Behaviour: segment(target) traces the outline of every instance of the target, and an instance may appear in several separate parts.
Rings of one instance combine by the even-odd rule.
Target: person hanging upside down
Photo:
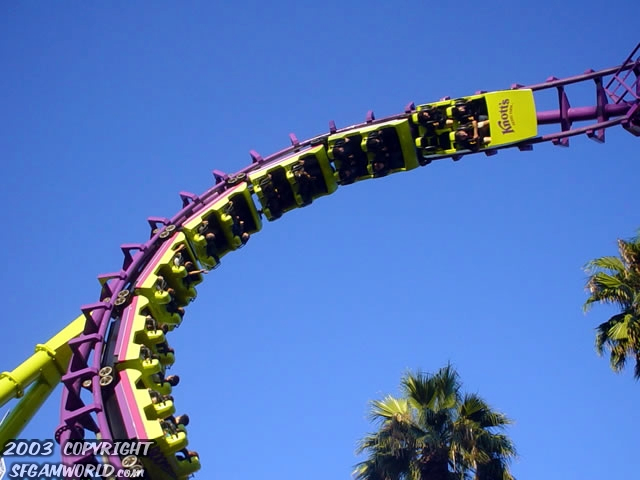
[[[459,128],[455,133],[455,141],[463,148],[475,151],[485,146],[491,142],[491,138],[489,135],[489,121],[482,121],[480,122],[474,121]]]
[[[245,245],[248,241],[250,237],[249,233],[245,231],[245,223],[240,216],[235,210],[233,201],[230,200],[226,208],[227,212],[232,218],[233,223],[232,228],[232,234],[240,238],[242,245]]]
[[[281,206],[282,198],[279,190],[274,183],[272,174],[270,172],[260,180],[260,187],[265,198],[266,206],[269,210],[271,215],[274,219],[280,218],[283,214],[283,210]]]
[[[304,165],[304,160],[300,160],[297,165],[294,166],[293,171],[294,177],[298,186],[298,192],[303,201],[304,205],[307,205],[311,203],[313,198],[314,182],[316,177],[307,172]]]

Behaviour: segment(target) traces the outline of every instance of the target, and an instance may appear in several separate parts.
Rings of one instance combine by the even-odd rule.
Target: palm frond
[[[626,312],[622,312],[613,316],[608,320],[599,325],[596,329],[596,350],[600,356],[603,354],[605,347],[613,348],[617,344],[627,343],[632,339],[638,338],[634,331],[640,329],[640,320],[636,316]]]
[[[592,289],[617,292],[615,291],[620,290],[626,290],[630,287],[626,283],[626,279],[619,275],[611,275],[607,273],[603,272],[597,272],[592,276],[590,284]]]
[[[624,309],[629,307],[633,303],[635,292],[634,285],[629,282],[629,279],[618,276],[612,276],[602,272],[598,272],[591,277],[586,284],[586,288],[591,294],[583,306],[584,310],[588,311],[594,303],[615,304]]]
[[[419,372],[415,374],[409,373],[402,377],[401,384],[402,390],[413,408],[419,409],[426,408],[433,408],[436,398],[436,386],[432,376]]]
[[[617,317],[621,317],[621,319],[613,324],[611,326],[608,332],[608,339],[611,341],[616,341],[629,340],[631,335],[630,332],[631,323],[633,322],[633,315],[625,313],[615,316]],[[606,322],[610,324],[612,322]]]
[[[410,411],[408,401],[405,399],[399,399],[389,395],[382,400],[371,401],[372,406],[370,414],[370,419],[377,421],[383,421],[394,418],[400,421],[400,419],[408,419],[410,416]]]
[[[438,394],[437,395],[437,409],[445,409],[452,408],[460,401],[460,391],[461,385],[459,375],[453,366],[449,363],[435,374],[433,380],[435,383]]]
[[[600,258],[589,261],[584,267],[584,270],[589,273],[593,273],[604,270],[607,270],[613,273],[623,274],[625,270],[625,266],[622,261],[618,257],[612,256],[606,256]]]
[[[494,427],[501,428],[512,423],[512,421],[502,413],[495,411],[480,397],[476,394],[466,394],[462,402],[459,407],[459,417],[475,422],[479,427],[484,429]]]
[[[515,480],[515,479],[510,472],[508,467],[500,458],[496,458],[484,464],[477,466],[475,480]]]

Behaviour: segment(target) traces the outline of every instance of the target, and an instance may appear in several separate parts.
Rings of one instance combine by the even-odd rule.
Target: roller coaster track
[[[124,304],[142,273],[158,264],[164,251],[162,246],[181,231],[186,222],[226,196],[251,173],[282,162],[292,155],[301,153],[325,142],[330,136],[386,123],[390,121],[410,119],[416,108],[413,103],[406,106],[403,113],[377,120],[372,112],[368,112],[364,122],[340,129],[330,121],[329,132],[301,142],[290,133],[290,146],[265,158],[254,151],[250,152],[252,163],[231,176],[214,169],[215,186],[200,195],[180,191],[182,209],[171,218],[152,217],[148,219],[151,232],[150,239],[144,243],[121,245],[124,260],[120,270],[98,276],[101,289],[98,301],[81,307],[82,315],[47,343],[37,346],[35,355],[13,371],[0,374],[0,406],[13,398],[22,398],[0,429],[0,444],[16,437],[58,382],[63,384],[61,423],[54,435],[60,444],[85,437],[88,432],[101,440],[111,440],[114,436],[109,422],[100,372],[105,364],[105,352],[112,351],[115,335],[109,335],[110,328],[126,328],[116,322]],[[597,71],[590,70],[580,75],[563,79],[552,77],[542,83],[528,86],[512,85],[512,90],[525,89],[534,91],[557,90],[558,109],[536,113],[538,125],[559,125],[559,130],[522,141],[518,144],[483,150],[486,155],[496,154],[499,149],[516,147],[522,151],[532,150],[535,143],[549,142],[561,146],[569,146],[569,137],[583,135],[597,142],[604,142],[606,129],[619,125],[636,136],[640,135],[640,43],[620,65]],[[592,83],[595,91],[595,106],[571,107],[566,89],[572,85]],[[99,463],[94,455],[76,456],[63,455],[64,464]],[[434,160],[448,158],[458,160],[464,155],[454,154],[432,157],[419,163],[424,166]],[[122,468],[122,459],[117,455],[101,459],[117,468]],[[574,128],[576,122],[588,123]],[[249,184],[251,194],[256,193]]]

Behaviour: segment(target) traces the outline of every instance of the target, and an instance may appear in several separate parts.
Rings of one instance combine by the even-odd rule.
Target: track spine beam
[[[109,323],[112,305],[102,302],[98,302],[80,307],[86,320],[84,331],[73,344],[72,348],[73,354],[66,374],[63,378],[64,388],[62,402],[63,410],[61,424],[56,433],[56,439],[63,445],[70,440],[80,439],[84,437],[84,429],[96,433],[102,431],[104,440],[111,440],[111,438],[103,408],[99,382],[95,381],[100,367],[101,354],[104,343],[104,336]],[[83,400],[81,385],[83,380],[91,380],[92,384],[93,401],[87,405]],[[125,281],[121,280],[114,286],[113,293],[119,292],[125,285]],[[139,262],[144,255],[144,251],[142,255],[137,255],[133,265]],[[92,350],[94,354],[91,368],[88,364]],[[63,463],[72,464],[69,459],[63,455]],[[97,422],[92,418],[91,413],[97,415]],[[121,468],[117,459],[118,464],[115,468]]]

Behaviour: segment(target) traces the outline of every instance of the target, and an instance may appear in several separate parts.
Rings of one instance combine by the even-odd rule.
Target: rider
[[[279,190],[273,182],[273,178],[271,173],[269,173],[260,180],[260,187],[262,190],[266,203],[266,208],[268,208],[271,214],[274,219],[281,218],[283,211],[281,204],[282,198]]]
[[[312,202],[314,190],[314,182],[317,178],[305,170],[305,160],[299,160],[299,162],[292,168],[298,187],[299,194],[303,201],[304,205],[308,205]]]
[[[462,148],[466,148],[475,151],[491,142],[491,138],[489,135],[489,121],[480,121],[480,122],[473,120],[473,121],[464,125],[457,129],[454,136],[455,140]]]
[[[250,237],[249,233],[245,231],[245,223],[237,213],[236,213],[233,201],[230,200],[227,206],[227,210],[228,214],[232,217],[233,222],[232,229],[232,234],[240,238],[242,244],[245,245],[248,241]]]

